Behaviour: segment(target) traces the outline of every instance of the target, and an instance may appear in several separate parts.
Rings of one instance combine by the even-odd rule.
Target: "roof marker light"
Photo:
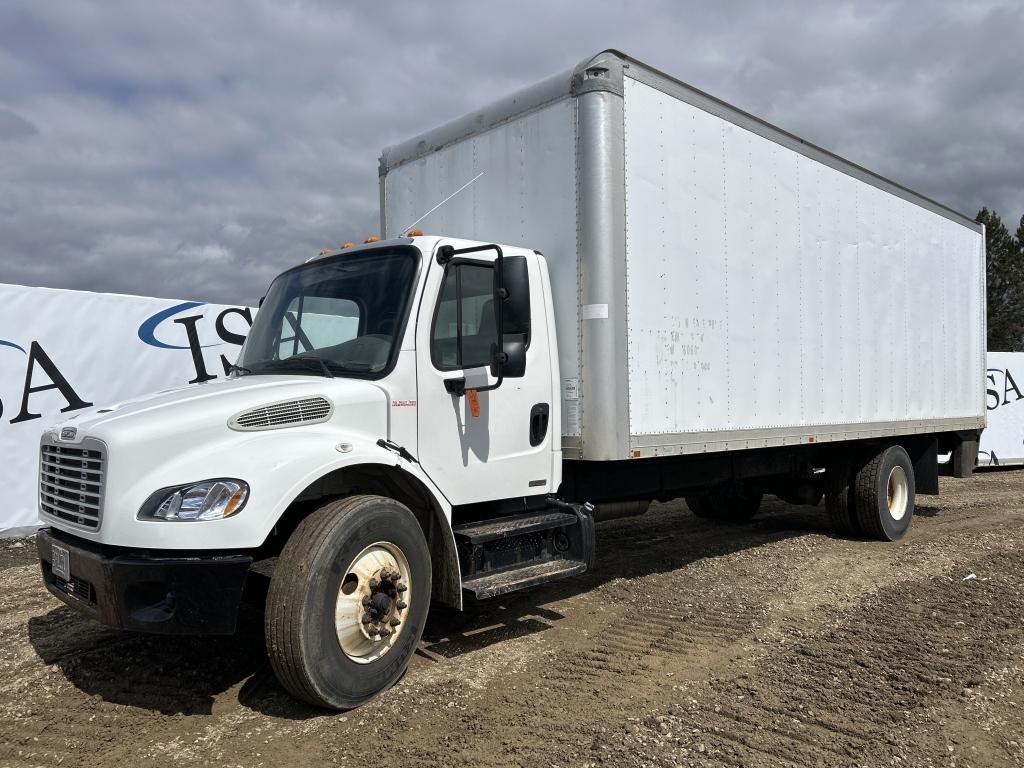
[[[377,242],[381,239],[379,237],[375,235],[371,235],[364,240],[364,244],[367,244]]]
[[[356,243],[352,242],[344,242],[340,247],[342,250],[354,247]]]
[[[407,237],[418,237],[423,236],[422,230],[418,229],[412,229],[407,232]]]

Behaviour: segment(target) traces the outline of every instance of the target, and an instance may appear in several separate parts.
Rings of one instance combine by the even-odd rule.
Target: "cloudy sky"
[[[1024,211],[1024,2],[947,2],[615,2],[384,2],[51,2],[4,0],[0,6],[0,282],[229,302],[254,302],[275,273],[328,246],[378,230],[377,159],[381,147],[412,136],[613,46],[910,187],[972,215],[985,204],[1015,223]]]

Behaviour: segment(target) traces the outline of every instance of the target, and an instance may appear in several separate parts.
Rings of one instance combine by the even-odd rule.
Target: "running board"
[[[527,567],[483,574],[463,582],[463,588],[480,600],[498,596],[512,592],[578,575],[587,570],[587,565],[581,561],[561,559],[538,563]]]
[[[576,525],[578,519],[575,515],[564,512],[548,512],[544,513],[529,513],[498,518],[454,526],[453,534],[464,537],[473,544],[479,544],[547,530]]]
[[[569,504],[552,498],[546,507],[530,512],[465,523],[453,527],[460,563],[463,588],[478,599],[484,599],[581,574],[594,564],[594,524],[591,505]]]

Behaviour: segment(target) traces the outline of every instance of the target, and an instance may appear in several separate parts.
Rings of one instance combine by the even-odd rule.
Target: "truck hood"
[[[376,405],[383,410],[387,406],[387,395],[382,389],[369,382],[338,377],[331,379],[315,376],[282,375],[278,376],[250,375],[184,386],[113,404],[84,410],[52,428],[52,432],[60,436],[68,426],[76,428],[73,442],[85,435],[117,442],[118,437],[130,432],[136,438],[163,437],[190,432],[227,429],[227,420],[242,411],[283,401],[320,395],[327,398],[334,406],[334,419],[354,412],[349,406]]]

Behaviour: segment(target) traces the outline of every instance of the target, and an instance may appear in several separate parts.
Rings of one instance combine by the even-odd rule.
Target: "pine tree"
[[[987,268],[986,272],[987,296],[988,351],[1024,351],[1024,254],[1020,239],[1024,231],[1024,216],[1018,229],[1016,239],[1011,235],[996,212],[983,208],[976,217],[976,221],[985,225],[986,238]]]

